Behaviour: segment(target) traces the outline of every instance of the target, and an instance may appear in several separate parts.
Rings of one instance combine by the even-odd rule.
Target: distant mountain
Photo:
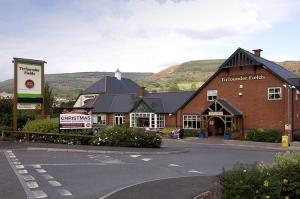
[[[226,59],[212,59],[210,60],[198,60],[186,62],[178,65],[171,66],[157,73],[140,73],[136,72],[130,73],[122,73],[122,76],[133,80],[142,86],[144,86],[150,91],[167,91],[171,88],[176,88],[182,90],[195,90],[205,82],[217,69]],[[93,83],[107,75],[109,76],[113,76],[114,72],[80,72],[76,73],[50,74],[46,75],[46,80],[54,90],[55,94],[60,97],[75,98],[81,90],[85,89]],[[300,61],[286,61],[277,63],[300,76]],[[7,80],[0,83],[0,92],[4,91],[12,93],[13,84],[12,80]]]

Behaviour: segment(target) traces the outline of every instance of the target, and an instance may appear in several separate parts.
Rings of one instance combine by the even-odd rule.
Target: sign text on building
[[[63,108],[61,112],[59,118],[59,128],[62,129],[85,129],[92,128],[92,113],[91,109],[81,108]]]
[[[265,76],[261,74],[256,74],[258,75],[243,75],[237,76],[225,77],[221,77],[221,81],[224,82],[242,81],[257,80],[263,80],[267,78]]]

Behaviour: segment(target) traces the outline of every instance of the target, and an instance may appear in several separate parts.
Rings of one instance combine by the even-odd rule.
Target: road
[[[0,183],[1,198],[102,198],[158,198],[159,195],[165,198],[168,191],[171,193],[178,191],[177,198],[191,198],[200,191],[207,189],[210,184],[209,176],[219,174],[223,168],[228,169],[233,167],[237,162],[248,163],[260,162],[263,161],[269,163],[273,161],[276,151],[257,149],[249,149],[242,147],[207,145],[177,141],[165,140],[163,146],[170,147],[178,147],[190,149],[188,153],[182,153],[163,155],[154,154],[150,155],[145,154],[141,155],[131,154],[103,154],[64,152],[56,152],[17,150],[2,150],[0,153]],[[154,181],[160,179],[168,179],[164,181]],[[207,176],[201,178],[196,176]],[[192,177],[189,181],[187,177]],[[121,189],[125,187],[129,187],[126,189]]]

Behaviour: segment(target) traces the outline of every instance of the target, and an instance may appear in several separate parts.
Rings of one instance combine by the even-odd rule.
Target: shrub
[[[222,198],[227,199],[249,199],[272,198],[300,198],[300,152],[294,152],[290,153],[278,153],[273,164],[274,165],[269,166],[264,164],[256,165],[257,164],[249,165],[245,165],[241,164],[237,165],[231,170],[227,171],[223,171],[220,178],[221,189],[222,193]]]
[[[160,133],[161,133],[161,135],[165,137],[169,137],[172,131],[176,129],[175,127],[165,127],[167,128],[163,128]]]
[[[294,140],[296,141],[300,141],[300,131],[296,132],[294,132]]]
[[[224,135],[231,135],[232,132],[230,128],[226,128],[224,132]]]
[[[281,142],[282,133],[280,131],[272,129],[266,130],[264,130],[260,128],[258,129],[251,129],[249,130],[245,139],[245,140],[261,142],[273,142],[277,143]]]
[[[141,129],[136,129],[125,126],[111,126],[107,128],[106,128],[96,135],[96,138],[90,143],[94,145],[109,146],[114,146],[133,147],[137,147],[156,148],[160,147],[162,140],[162,139],[158,134],[151,132],[146,132],[145,130]]]
[[[59,132],[59,128],[58,119],[40,119],[36,120],[29,120],[26,124],[23,129],[23,131],[32,132],[40,132],[45,133],[49,132],[50,133],[57,133]]]
[[[186,137],[198,137],[200,132],[200,130],[190,129],[184,129],[184,133],[183,136]]]

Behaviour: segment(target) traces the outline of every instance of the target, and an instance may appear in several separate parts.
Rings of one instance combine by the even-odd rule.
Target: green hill
[[[224,59],[214,59],[210,60],[198,60],[186,62],[178,65],[171,66],[157,73],[122,73],[123,77],[129,78],[141,85],[146,87],[150,91],[167,91],[172,88],[183,90],[195,90],[205,82],[217,69],[224,61]],[[55,94],[58,96],[70,98],[75,98],[81,90],[85,89],[92,84],[106,75],[113,76],[114,72],[80,72],[76,73],[50,74],[46,75],[46,80],[54,90]],[[300,61],[287,61],[278,63],[281,65],[300,76]],[[12,80],[7,80],[0,83],[0,92],[4,91],[12,93]]]

